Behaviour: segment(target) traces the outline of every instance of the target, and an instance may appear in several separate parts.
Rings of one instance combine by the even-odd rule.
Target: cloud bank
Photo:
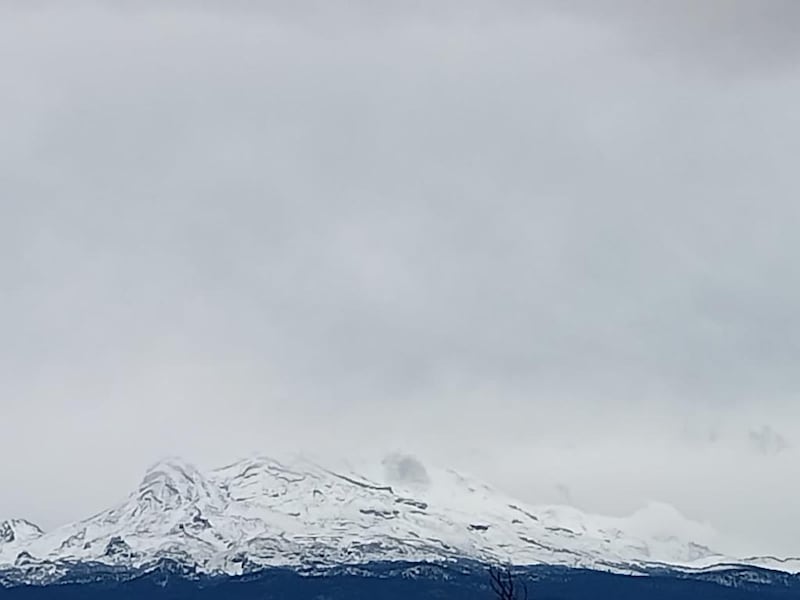
[[[729,534],[752,552],[800,553],[792,500],[800,490],[792,474],[800,429],[798,222],[800,103],[798,4],[776,1],[755,11],[753,2],[422,3],[255,3],[241,2],[119,4],[0,3],[0,217],[0,450],[0,514],[29,516],[47,527],[88,514],[127,493],[147,463],[173,453],[212,466],[252,451],[303,450],[379,456],[399,449],[474,473],[531,502],[571,502],[583,509],[624,515],[655,499]]]

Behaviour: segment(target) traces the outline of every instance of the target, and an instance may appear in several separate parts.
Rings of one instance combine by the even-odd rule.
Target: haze
[[[175,453],[208,468],[249,453],[318,452],[361,457],[400,451],[473,473],[532,503],[569,503],[585,510],[623,516],[653,499],[671,504],[692,519],[708,522],[745,553],[800,554],[800,523],[796,518],[800,360],[800,179],[800,4],[793,1],[531,2],[219,2],[208,2],[0,3],[0,517],[25,516],[48,528],[90,514],[127,495],[151,461]]]

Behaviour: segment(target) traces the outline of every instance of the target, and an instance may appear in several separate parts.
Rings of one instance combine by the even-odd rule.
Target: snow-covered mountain
[[[179,459],[164,460],[149,468],[137,489],[122,503],[94,516],[45,533],[31,523],[19,519],[0,523],[0,569],[34,569],[46,579],[58,579],[59,565],[85,563],[136,568],[167,557],[206,573],[237,574],[269,566],[312,568],[391,561],[430,562],[463,560],[524,565],[547,564],[633,572],[658,564],[690,570],[711,568],[722,563],[744,563],[710,549],[714,533],[707,526],[689,521],[668,506],[653,504],[625,519],[589,515],[567,506],[529,506],[482,483],[449,470],[431,470],[410,456],[388,456],[377,469],[330,468],[300,457],[282,461],[265,457],[249,458],[206,473]],[[751,559],[743,562],[788,571],[800,570],[797,560]]]

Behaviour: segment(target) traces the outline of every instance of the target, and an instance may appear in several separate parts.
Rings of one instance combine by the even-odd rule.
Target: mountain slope
[[[206,473],[179,459],[163,460],[149,469],[138,488],[122,503],[87,519],[44,533],[22,520],[0,531],[0,564],[44,573],[43,580],[58,578],[58,564],[92,563],[135,568],[169,557],[206,573],[239,574],[272,565],[307,569],[388,561],[431,562],[464,560],[525,565],[542,564],[636,572],[662,563],[694,571],[733,561],[705,546],[714,535],[706,526],[688,521],[667,505],[652,505],[626,519],[588,515],[570,507],[531,507],[506,496],[487,485],[447,470],[431,470],[407,456],[390,456],[377,468],[326,467],[300,457],[282,461],[266,457],[249,458]],[[770,566],[790,571],[798,565],[776,560]]]

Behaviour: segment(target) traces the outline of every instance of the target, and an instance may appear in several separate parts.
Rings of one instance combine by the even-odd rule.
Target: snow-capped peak
[[[16,518],[0,521],[0,544],[23,544],[41,537],[45,533],[38,526],[28,520]]]
[[[209,504],[221,508],[224,504],[224,495],[216,486],[212,485],[196,467],[185,461],[178,458],[169,458],[160,461],[151,466],[146,472],[139,486],[137,497],[139,503],[142,507],[158,510],[165,510],[174,509],[191,504],[202,503]]]

